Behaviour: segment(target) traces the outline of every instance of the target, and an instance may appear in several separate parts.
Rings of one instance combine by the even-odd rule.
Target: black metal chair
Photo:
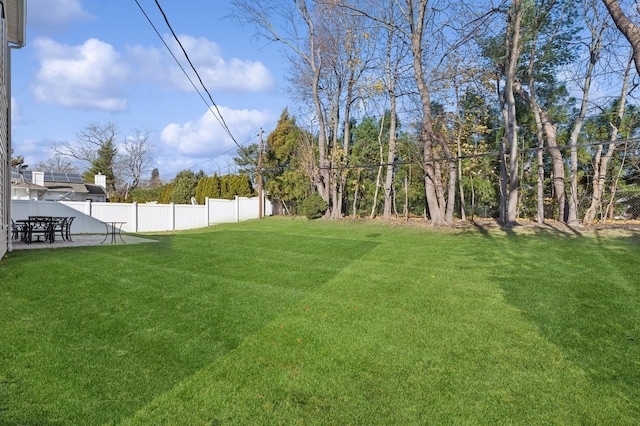
[[[51,216],[29,216],[29,220],[26,225],[24,242],[28,244],[32,243],[35,236],[39,242],[41,235],[46,242],[53,243],[55,239],[55,222]]]
[[[13,219],[11,221],[12,229],[11,227],[12,236],[12,240],[17,240],[22,238],[22,233],[23,235],[25,226],[20,224],[15,223]]]
[[[71,237],[70,228],[71,230],[71,225],[73,222],[75,218],[76,217],[68,217],[66,218],[65,227],[65,239],[68,241],[72,241]]]
[[[60,233],[60,237],[64,240],[66,240],[65,232],[66,228],[66,224],[68,219],[67,217],[53,217],[54,225],[54,233],[59,231]]]

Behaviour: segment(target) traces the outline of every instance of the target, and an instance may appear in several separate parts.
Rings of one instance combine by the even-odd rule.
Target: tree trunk
[[[616,26],[629,42],[631,44],[633,51],[633,58],[637,72],[640,76],[640,28],[629,19],[622,10],[617,0],[603,0],[604,3]]]
[[[537,223],[543,224],[545,219],[544,202],[544,141],[542,135],[538,131],[538,143],[536,155],[537,163]]]
[[[516,224],[518,191],[518,154],[517,131],[516,104],[514,94],[514,86],[516,82],[516,71],[520,50],[520,26],[523,13],[522,4],[522,0],[514,0],[509,11],[509,17],[508,34],[506,46],[505,87],[503,93],[503,100],[505,120],[505,141],[509,149],[509,165],[508,170],[502,169],[508,173],[508,191],[506,199],[506,212],[503,224],[506,228],[511,228]],[[506,167],[506,162],[502,167]]]
[[[362,169],[358,169],[357,173],[355,190],[354,191],[354,198],[352,208],[352,216],[354,219],[357,218],[357,203],[359,194],[360,180]]]
[[[602,38],[606,25],[603,21],[598,28],[590,26],[592,38],[589,48],[590,57],[589,64],[586,71],[582,91],[582,99],[580,111],[574,123],[570,137],[570,189],[568,218],[567,222],[570,226],[578,223],[578,163],[577,146],[578,138],[582,128],[588,107],[589,94],[592,77],[595,67],[599,59],[602,45]]]
[[[383,166],[382,167],[383,157],[384,157],[382,140],[381,140],[384,124],[384,116],[380,123],[380,130],[378,135],[379,151],[379,164],[375,184],[375,188],[372,208],[370,218],[374,219],[377,208],[377,202],[379,193],[381,176],[382,176]]]
[[[457,171],[458,175],[457,177],[458,181],[458,185],[460,204],[460,215],[461,220],[466,221],[465,201],[465,197],[462,179],[462,162],[461,155],[462,157],[461,140],[462,128],[460,128],[458,133],[456,142],[457,148],[458,164]]]
[[[419,0],[418,11],[412,10],[407,11],[407,17],[409,21],[411,30],[410,39],[413,62],[414,77],[421,103],[421,124],[420,135],[423,145],[423,165],[425,173],[425,194],[432,226],[440,226],[446,223],[438,198],[439,189],[437,183],[442,181],[436,170],[433,151],[435,140],[431,112],[431,106],[430,91],[425,81],[425,75],[422,62],[423,56],[423,41],[425,17],[427,10],[428,0]]]
[[[592,186],[592,197],[590,206],[585,213],[583,222],[590,225],[595,219],[598,210],[601,206],[602,198],[604,194],[608,165],[612,157],[616,147],[615,142],[618,136],[618,132],[626,107],[626,97],[628,89],[628,82],[631,68],[632,58],[630,58],[627,64],[623,80],[620,99],[617,110],[615,123],[610,123],[612,129],[610,137],[610,143],[607,144],[607,151],[604,156],[601,155],[604,150],[603,144],[599,144],[596,153],[594,164],[594,174]]]

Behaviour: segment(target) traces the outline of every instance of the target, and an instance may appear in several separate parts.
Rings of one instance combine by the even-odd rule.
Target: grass
[[[249,424],[376,425],[442,423],[485,424],[636,424],[640,414],[640,291],[638,237],[564,236],[549,232],[508,234],[473,230],[440,232],[374,223],[333,223],[275,218],[158,237],[160,243],[11,252],[0,264],[0,424],[162,424],[245,425]]]

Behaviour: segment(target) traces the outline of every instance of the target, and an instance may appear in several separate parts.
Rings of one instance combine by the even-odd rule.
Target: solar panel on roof
[[[69,182],[74,183],[83,183],[83,180],[80,175],[71,173],[69,173],[67,174],[68,180]]]
[[[32,179],[32,175],[31,171],[25,171],[21,174],[23,174],[25,181],[31,181]]]
[[[52,173],[53,181],[58,182],[68,182],[68,179],[66,173]]]
[[[53,174],[54,173],[49,172],[45,172],[44,175],[44,181],[53,182],[55,181]]]

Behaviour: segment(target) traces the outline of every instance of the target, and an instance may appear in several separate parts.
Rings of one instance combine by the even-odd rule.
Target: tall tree
[[[280,42],[285,48],[295,74],[292,78],[297,83],[304,86],[307,93],[311,93],[311,101],[317,130],[316,147],[313,151],[317,157],[317,165],[311,169],[314,185],[325,202],[330,202],[332,160],[328,148],[326,109],[322,102],[321,81],[325,67],[323,60],[325,46],[322,42],[316,26],[317,17],[311,0],[299,0],[285,4],[278,0],[264,0],[259,2],[244,0],[234,0],[234,17],[242,22],[247,22],[256,26],[259,36],[271,42]]]
[[[108,198],[116,195],[116,176],[114,171],[118,150],[113,141],[114,140],[107,140],[97,149],[96,157],[92,162],[90,167],[83,175],[83,179],[90,182],[94,180],[94,176],[100,174],[105,175],[107,185],[106,189]]]
[[[149,167],[152,159],[151,155],[153,147],[149,139],[151,132],[150,130],[142,130],[136,129],[133,136],[126,138],[122,146],[123,154],[121,159],[124,170],[124,177],[128,178],[127,187],[125,190],[124,198],[126,199],[129,193],[137,188],[140,183],[142,175],[149,171]]]
[[[257,181],[256,172],[258,164],[258,151],[259,147],[256,142],[245,147],[239,147],[236,151],[237,156],[233,158],[233,160],[237,167],[237,173],[244,174],[250,177],[253,183],[257,185]]]
[[[64,173],[77,173],[78,170],[73,161],[69,157],[63,156],[55,152],[53,155],[46,159],[36,163],[33,169],[39,171],[46,171]]]
[[[602,205],[609,165],[616,148],[616,144],[623,120],[626,104],[626,98],[628,90],[628,84],[632,60],[630,56],[625,72],[621,89],[621,95],[614,105],[613,111],[614,120],[610,120],[605,116],[610,132],[609,143],[602,143],[602,137],[597,139],[601,142],[596,145],[596,149],[593,160],[594,170],[594,174],[592,184],[592,194],[590,206],[585,213],[583,222],[589,224],[593,222],[599,210],[602,211]]]
[[[631,44],[633,52],[633,57],[637,73],[640,75],[640,27],[630,19],[621,7],[618,0],[602,0],[614,22],[616,26],[629,42]],[[638,7],[637,2],[636,3],[636,7]]]
[[[266,139],[267,149],[263,164],[266,181],[265,187],[272,201],[280,201],[287,211],[310,194],[312,181],[303,168],[304,132],[297,126],[294,118],[289,115],[288,109],[284,109],[276,126]]]
[[[179,172],[173,180],[169,190],[170,190],[169,197],[169,202],[177,204],[191,204],[191,198],[195,196],[198,183],[201,178],[205,177],[203,170],[195,173],[191,170],[184,170]]]
[[[525,61],[522,80],[517,79],[514,87],[520,98],[526,103],[534,117],[539,135],[543,136],[551,158],[552,172],[552,183],[557,204],[559,221],[566,222],[568,217],[568,204],[565,183],[565,162],[558,143],[558,125],[550,111],[558,101],[558,97],[566,94],[566,89],[563,83],[557,80],[558,69],[574,58],[574,50],[571,43],[577,31],[574,23],[575,5],[570,1],[546,0],[536,0],[527,11],[523,54]]]
[[[117,126],[112,122],[104,123],[91,123],[79,130],[76,134],[76,141],[65,141],[54,144],[52,148],[54,155],[58,155],[75,160],[83,166],[87,168],[82,177],[88,181],[93,181],[94,175],[100,173],[107,176],[107,195],[112,196],[116,194],[116,158],[118,151],[115,143],[118,132]]]
[[[160,173],[158,168],[154,168],[151,172],[151,174],[149,182],[149,186],[152,187],[156,187],[162,185],[162,181],[160,177]]]
[[[583,81],[581,85],[582,91],[582,98],[579,111],[573,123],[570,136],[570,193],[568,203],[569,209],[567,221],[568,225],[574,225],[578,223],[578,208],[579,204],[578,197],[578,140],[587,114],[589,98],[592,81],[596,68],[601,56],[604,35],[608,25],[602,16],[595,0],[584,0],[584,22],[589,31],[590,36],[590,40],[588,44],[588,59]]]
[[[521,25],[524,12],[522,0],[513,0],[508,13],[507,33],[505,47],[506,52],[503,72],[505,80],[505,85],[502,93],[501,100],[505,126],[505,133],[501,147],[501,194],[501,221],[506,228],[511,228],[516,224],[517,214],[518,186],[518,129],[516,103],[514,92],[517,81],[517,67],[521,51]]]

